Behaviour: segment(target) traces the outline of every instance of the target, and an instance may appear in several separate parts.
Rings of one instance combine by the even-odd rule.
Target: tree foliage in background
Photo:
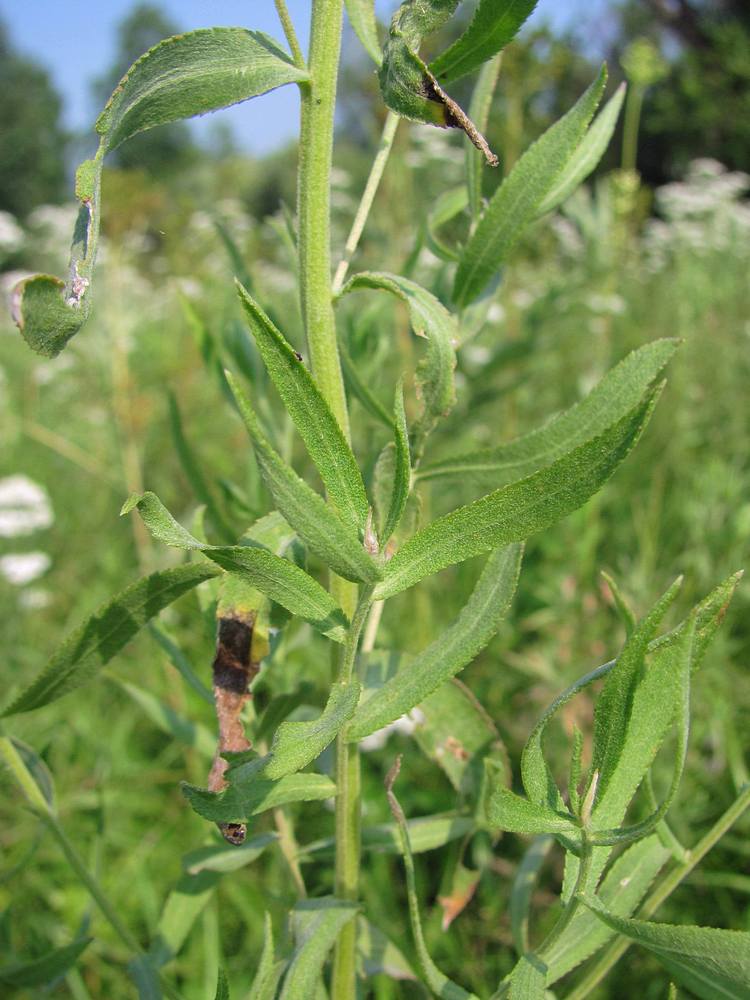
[[[60,123],[61,101],[50,80],[48,73],[34,61],[14,51],[4,25],[0,24],[0,136],[0,209],[22,217],[39,203],[57,201],[66,193],[65,162],[66,136]]]
[[[688,162],[698,156],[711,156],[733,169],[745,169],[750,159],[750,6],[743,0],[628,0],[621,6],[617,48],[623,47],[634,37],[647,36],[659,43],[671,62],[670,75],[660,86],[654,88],[645,105],[639,153],[639,169],[648,183],[658,183],[683,173]]]

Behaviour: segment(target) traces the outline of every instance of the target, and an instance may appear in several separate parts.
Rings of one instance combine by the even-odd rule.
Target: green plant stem
[[[337,268],[333,283],[333,295],[340,293],[345,281],[349,266],[356,250],[370,212],[392,148],[400,117],[390,110],[386,118],[376,156],[374,160],[350,231],[345,245],[344,254]]]
[[[741,791],[736,800],[692,850],[688,851],[685,860],[665,874],[636,914],[638,919],[649,919],[750,806],[750,784]],[[593,991],[633,943],[621,937],[616,939],[603,951],[598,959],[579,983],[564,1000],[582,1000]]]
[[[0,754],[26,798],[33,812],[44,824],[59,844],[71,867],[125,947],[137,957],[149,963],[159,979],[164,993],[171,1000],[182,1000],[181,996],[154,966],[119,916],[115,907],[109,900],[95,877],[89,870],[69,839],[47,801],[9,738],[0,735]]]
[[[337,737],[336,754],[336,782],[337,788],[335,826],[336,851],[335,860],[335,893],[338,898],[353,901],[358,900],[361,853],[361,788],[360,763],[358,743],[347,743],[343,732]],[[332,1000],[350,1000],[356,995],[356,921],[352,921],[341,930],[333,959]],[[353,675],[359,638],[372,605],[372,588],[364,588],[351,623],[339,666],[338,681],[342,683],[350,681]]]
[[[542,944],[537,950],[539,957],[544,961],[544,956],[558,940],[567,928],[581,905],[591,869],[592,855],[592,849],[585,832],[583,830],[578,874],[574,890],[560,917]]]
[[[638,134],[644,93],[642,87],[632,83],[628,93],[624,117],[622,147],[621,166],[624,171],[635,171],[637,163],[637,148]]]
[[[310,83],[301,84],[301,121],[298,184],[299,247],[301,308],[313,372],[319,388],[335,415],[345,435],[349,439],[349,421],[336,337],[331,288],[330,217],[330,183],[337,76],[342,30],[343,0],[313,0],[309,58]]]
[[[330,187],[337,77],[340,52],[343,14],[343,0],[314,0],[312,8],[308,70],[312,79],[301,86],[301,117],[298,178],[298,197],[300,288],[301,311],[314,376],[321,392],[339,423],[346,438],[350,439],[348,411],[337,341],[331,283],[330,217]],[[339,897],[350,900],[358,899],[361,796],[358,748],[338,738],[336,754],[336,777],[337,785],[335,826],[336,844],[335,891]],[[351,921],[341,930],[334,954],[331,1000],[351,1000],[356,991],[356,921]],[[330,589],[347,615],[354,616],[357,588],[349,582],[333,577]],[[340,677],[345,668],[346,658],[340,665]]]
[[[294,25],[288,11],[285,0],[274,0],[277,13],[291,52],[295,64],[300,68],[305,68],[305,61],[301,48],[299,44]]]

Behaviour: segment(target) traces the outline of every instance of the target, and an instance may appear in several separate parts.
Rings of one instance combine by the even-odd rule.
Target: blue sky
[[[0,16],[8,27],[13,45],[22,52],[32,56],[50,71],[53,82],[65,101],[65,125],[73,130],[82,131],[91,127],[98,110],[91,101],[90,80],[106,71],[113,61],[116,26],[134,5],[132,0],[27,0],[0,0]],[[298,106],[296,87],[289,86],[221,113],[221,117],[232,126],[238,145],[260,154],[278,146],[296,133]],[[272,0],[154,0],[182,31],[217,25],[241,25],[265,31],[283,39]],[[588,37],[596,44],[596,36],[606,30],[607,11],[613,0],[542,0],[532,19],[549,21],[558,28],[576,28],[585,16]],[[307,42],[310,0],[287,0],[304,49]],[[208,116],[196,123],[198,134],[206,141],[210,141],[210,124],[218,116]],[[396,4],[393,0],[375,0],[378,13],[384,21]]]

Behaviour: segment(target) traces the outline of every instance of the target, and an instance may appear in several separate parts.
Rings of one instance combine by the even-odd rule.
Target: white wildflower
[[[54,521],[50,500],[43,488],[24,475],[14,475],[0,480],[0,537],[14,537],[29,534],[37,530],[48,528]]]
[[[372,733],[360,741],[360,749],[364,752],[370,752],[380,749],[385,746],[391,733],[398,732],[407,735],[412,735],[418,726],[424,722],[424,715],[418,708],[414,708],[408,713],[391,723]]]
[[[23,586],[41,576],[49,569],[51,562],[49,555],[43,552],[36,551],[23,553],[12,553],[0,557],[0,574],[11,584],[17,586]]]

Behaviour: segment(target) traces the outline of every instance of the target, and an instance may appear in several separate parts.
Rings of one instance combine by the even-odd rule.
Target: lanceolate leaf
[[[364,527],[369,505],[357,462],[339,426],[307,368],[261,308],[238,281],[237,286],[241,302],[252,334],[270,375],[319,472],[330,499],[342,520],[356,531]]]
[[[623,753],[629,727],[636,711],[637,689],[643,680],[644,662],[648,647],[668,610],[679,592],[681,577],[669,589],[630,637],[617,660],[615,667],[609,673],[596,703],[592,760],[592,768],[599,772],[597,796],[600,800],[620,762],[627,763],[628,757]],[[670,716],[674,709],[674,704],[664,706]],[[660,704],[666,700],[660,697]]]
[[[632,352],[605,375],[588,396],[541,427],[504,445],[466,455],[451,457],[421,467],[416,474],[417,479],[451,478],[470,479],[498,485],[532,473],[602,433],[623,417],[636,405],[670,359],[679,344],[676,339],[661,339],[646,345]]]
[[[317,720],[300,722],[286,721],[276,731],[271,748],[270,757],[263,770],[264,777],[275,779],[298,771],[316,758],[334,739],[355,710],[360,692],[360,683],[356,680],[346,684],[335,683],[324,711]]]
[[[329,593],[293,562],[275,555],[264,548],[252,545],[238,546],[209,546],[197,540],[178,523],[153,493],[148,492],[140,496],[134,494],[123,507],[123,514],[137,507],[148,529],[157,540],[176,547],[201,551],[225,570],[237,574],[266,596],[309,623],[335,641],[344,642],[348,625],[346,617]]]
[[[259,777],[259,771],[264,761],[260,760],[228,770],[229,787],[222,792],[216,793],[187,784],[183,786],[183,792],[194,810],[200,815],[217,823],[243,822],[253,816],[272,808],[294,802],[318,801],[330,798],[336,794],[336,786],[327,776],[306,772],[294,774],[275,780]]]
[[[521,564],[522,546],[515,544],[491,555],[469,599],[452,626],[365,701],[355,713],[347,730],[347,738],[351,741],[358,740],[395,720],[422,701],[441,684],[456,674],[474,658],[495,633],[509,605],[516,587]]]
[[[561,815],[545,806],[536,804],[525,798],[517,795],[509,789],[500,787],[490,794],[486,807],[488,820],[492,826],[509,832],[538,835],[547,833],[561,835],[572,840],[578,840],[578,830],[570,817]]]
[[[657,957],[675,979],[697,996],[710,1000],[720,997],[747,1000],[750,994],[750,933],[706,927],[664,924],[620,917],[610,912],[594,900],[587,900],[588,904],[599,919],[613,930],[646,948]]]
[[[576,151],[552,188],[537,209],[538,217],[561,205],[591,173],[595,169],[608,146],[615,129],[625,95],[625,84],[621,84],[591,125]]]
[[[381,547],[387,542],[399,526],[408,499],[411,486],[411,464],[402,385],[398,385],[394,406],[394,435],[395,439],[393,484],[389,507],[382,533]]]
[[[544,1000],[546,993],[546,981],[547,967],[537,956],[531,953],[527,953],[521,957],[510,975],[508,996],[509,1000]]]
[[[373,583],[382,577],[381,569],[369,556],[353,529],[343,523],[325,501],[288,467],[271,446],[263,434],[252,406],[232,374],[227,373],[228,380],[251,438],[260,470],[279,510],[309,548],[337,573],[347,579]]]
[[[445,567],[494,548],[522,540],[554,523],[581,506],[603,485],[634,446],[651,414],[659,390],[647,393],[644,401],[602,434],[570,452],[551,465],[528,477],[491,493],[432,522],[410,539],[387,565],[385,579],[375,589],[375,599],[390,597]]]
[[[430,70],[443,83],[448,83],[472,72],[501,50],[513,39],[536,5],[537,0],[480,0],[472,21],[462,35],[446,50],[430,63]]]
[[[218,575],[221,571],[208,564],[184,566],[157,572],[140,580],[123,591],[89,618],[65,640],[52,656],[43,672],[1,715],[7,716],[37,709],[76,689],[94,677],[100,669],[130,641],[145,624],[167,606],[202,582]]]
[[[295,949],[284,978],[279,1000],[308,1000],[316,996],[317,984],[327,956],[345,925],[356,916],[359,906],[355,903],[329,897],[301,901],[291,912],[291,926]]]
[[[463,251],[454,281],[453,297],[458,306],[466,306],[480,295],[503,262],[527,225],[535,216],[542,201],[562,174],[582,139],[601,97],[606,81],[606,72],[603,68],[599,76],[569,112],[549,129],[524,154],[495,194]]]
[[[101,172],[104,155],[135,134],[155,126],[226,107],[291,82],[303,82],[309,76],[295,65],[281,47],[267,35],[238,28],[211,28],[185,33],[162,41],[139,59],[121,80],[95,125],[101,141],[95,157],[80,166],[76,178],[76,197],[82,202],[74,234],[67,283],[48,275],[37,275],[18,284],[14,294],[14,318],[29,346],[40,353],[55,357],[84,323],[90,310],[89,294],[99,233]]]
[[[345,4],[350,23],[363,46],[378,67],[382,62],[382,53],[378,36],[374,4],[374,0],[345,0]]]
[[[0,983],[11,989],[19,989],[35,987],[41,987],[62,976],[74,966],[77,960],[90,943],[93,938],[83,938],[73,942],[69,945],[51,951],[38,958],[28,962],[0,966]]]
[[[597,897],[610,912],[625,917],[630,916],[641,902],[652,883],[671,856],[669,849],[664,846],[657,835],[653,834],[627,848],[612,865],[597,890]],[[548,985],[552,984],[591,956],[611,938],[614,932],[599,921],[590,910],[579,908],[568,925],[544,956],[549,968]]]
[[[414,430],[414,439],[417,446],[432,429],[439,418],[447,414],[455,403],[454,369],[456,364],[455,351],[459,336],[457,321],[433,295],[414,282],[394,274],[379,272],[363,272],[352,277],[342,289],[341,295],[358,289],[369,288],[389,291],[404,301],[408,307],[410,320],[414,332],[427,340],[427,357],[418,366],[416,377],[417,391],[423,403],[422,417]]]
[[[270,915],[267,911],[264,916],[264,941],[260,959],[247,1000],[270,1000],[275,994],[275,987],[280,977],[274,975],[275,964],[274,959],[274,947],[272,923]]]

